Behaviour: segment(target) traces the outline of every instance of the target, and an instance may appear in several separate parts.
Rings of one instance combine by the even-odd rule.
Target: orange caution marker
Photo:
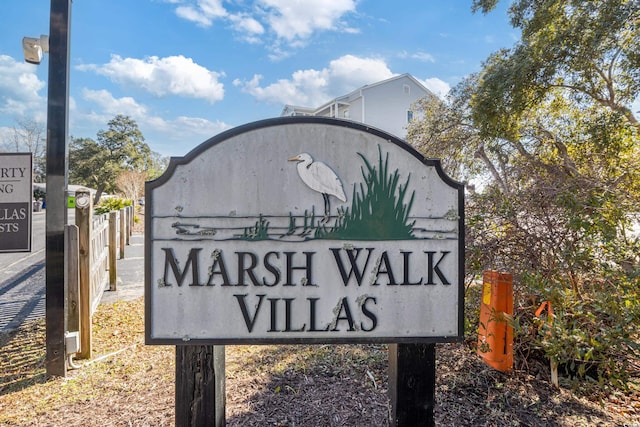
[[[480,323],[478,331],[478,339],[477,352],[483,359],[485,363],[497,370],[504,372],[512,370],[513,366],[513,329],[509,322],[513,315],[513,278],[511,274],[494,271],[485,271],[483,275],[483,285],[482,300],[480,306]]]

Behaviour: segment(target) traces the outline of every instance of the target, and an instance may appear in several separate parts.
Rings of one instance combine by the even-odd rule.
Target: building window
[[[403,88],[404,94],[410,94],[410,86],[405,84],[404,86],[403,84]]]
[[[413,112],[411,110],[407,110],[407,123],[410,123],[413,119]]]

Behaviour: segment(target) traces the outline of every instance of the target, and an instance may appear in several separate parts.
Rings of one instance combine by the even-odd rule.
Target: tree
[[[5,144],[9,150],[17,152],[31,152],[33,156],[33,168],[34,176],[33,178],[35,182],[44,182],[46,171],[46,149],[45,128],[43,124],[32,119],[21,119],[16,121],[13,127],[13,133],[5,140]]]
[[[490,56],[474,80],[474,86],[459,90],[458,110],[470,118],[481,141],[479,156],[504,195],[513,198],[514,192],[528,190],[527,200],[534,201],[541,194],[566,216],[564,223],[575,229],[580,242],[570,254],[583,249],[585,236],[600,242],[628,235],[630,222],[637,218],[640,175],[638,134],[640,126],[630,106],[640,93],[640,2],[636,0],[601,0],[585,2],[578,0],[517,0],[510,7],[511,25],[522,30],[522,39],[513,48],[502,50]],[[474,8],[487,13],[495,7],[497,0],[474,0]],[[492,159],[482,156],[482,152],[494,154]]]
[[[108,122],[108,129],[99,131],[97,135],[97,142],[87,138],[72,139],[70,150],[70,169],[69,176],[73,181],[97,189],[94,204],[98,203],[103,192],[113,192],[117,190],[116,179],[124,171],[146,171],[155,168],[150,147],[144,142],[144,138],[135,121],[128,116],[118,115]]]
[[[118,176],[116,180],[116,186],[125,196],[127,198],[135,201],[144,194],[144,186],[147,179],[147,172],[135,170],[123,170]]]
[[[510,7],[511,24],[522,31],[522,40],[511,49],[505,49],[493,54],[486,62],[479,81],[480,85],[475,95],[473,112],[483,134],[494,135],[504,133],[517,134],[518,129],[513,120],[544,99],[551,91],[560,91],[577,103],[596,104],[621,115],[635,128],[640,126],[630,106],[640,91],[640,0],[596,0],[592,1],[572,0],[517,0]],[[495,7],[497,0],[474,0],[474,9],[487,13]]]
[[[539,303],[549,299],[557,310],[553,330],[534,336],[521,334],[517,345],[530,355],[538,349],[570,366],[594,364],[599,376],[624,385],[625,362],[636,357],[638,334],[627,327],[640,321],[640,237],[632,228],[640,219],[640,127],[630,105],[640,94],[640,6],[638,1],[612,0],[516,0],[509,9],[513,25],[522,30],[522,39],[512,48],[499,51],[486,60],[481,71],[458,85],[445,103],[422,100],[424,118],[409,125],[408,139],[430,157],[444,157],[448,173],[476,184],[478,191],[467,196],[467,271],[475,275],[488,268],[512,271],[518,280],[518,322],[523,331],[539,329],[532,314]],[[476,0],[473,7],[486,13],[496,5],[497,0]]]

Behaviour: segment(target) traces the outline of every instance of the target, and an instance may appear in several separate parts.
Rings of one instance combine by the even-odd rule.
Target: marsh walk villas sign
[[[385,133],[354,122],[323,118],[294,117],[265,120],[238,127],[208,140],[182,158],[172,158],[166,173],[146,185],[146,343],[177,346],[177,363],[190,364],[194,356],[186,348],[201,350],[223,344],[322,343],[390,343],[392,425],[430,425],[423,420],[432,419],[436,342],[460,341],[463,336],[464,201],[462,185],[445,176],[437,160],[425,159],[405,142]],[[176,422],[182,423],[181,406],[194,417],[192,405],[180,393],[187,386],[176,383]],[[224,357],[217,351],[216,360]]]

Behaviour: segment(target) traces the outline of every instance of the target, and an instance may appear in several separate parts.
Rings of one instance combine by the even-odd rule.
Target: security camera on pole
[[[40,38],[24,37],[22,41],[23,50],[25,59],[26,62],[37,65],[42,61],[43,53],[49,53],[49,37],[46,35],[41,35]]]

